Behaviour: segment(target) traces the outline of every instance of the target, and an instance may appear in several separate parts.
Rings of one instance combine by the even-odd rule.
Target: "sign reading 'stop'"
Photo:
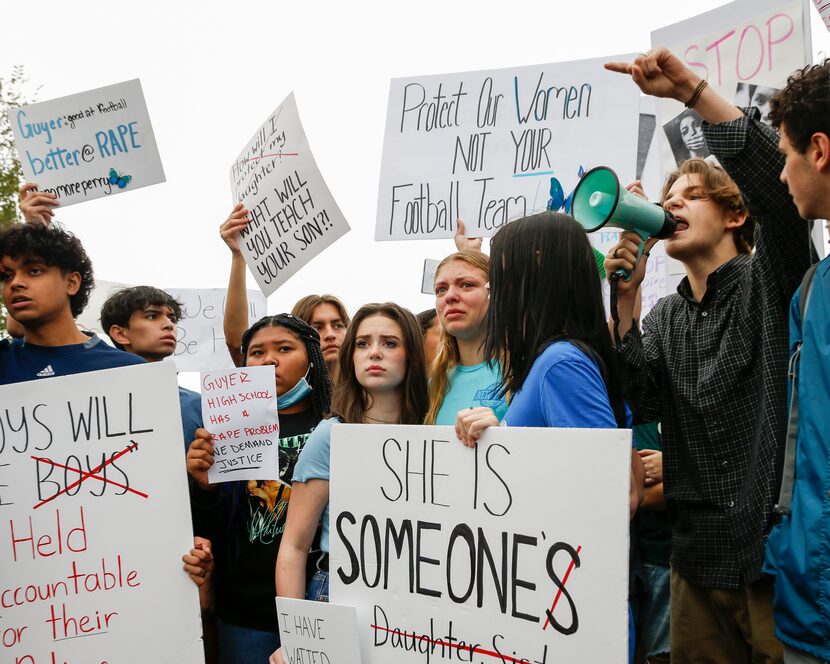
[[[38,183],[40,190],[55,193],[63,206],[115,194],[166,181],[140,82],[135,79],[120,83],[10,110],[9,118],[26,181]]]

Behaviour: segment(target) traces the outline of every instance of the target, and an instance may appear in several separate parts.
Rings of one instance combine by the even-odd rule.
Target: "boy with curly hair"
[[[24,339],[0,340],[0,385],[143,363],[142,359],[111,348],[98,336],[88,337],[78,330],[74,318],[84,310],[94,283],[92,265],[79,240],[72,234],[54,225],[16,224],[0,232],[0,286],[3,300],[10,314],[23,328]]]
[[[790,414],[782,484],[777,506],[781,521],[770,532],[767,542],[764,571],[775,576],[774,613],[777,637],[785,646],[784,663],[817,663],[830,661],[830,444],[828,406],[830,402],[830,359],[827,352],[830,317],[830,259],[826,258],[809,270],[790,305]],[[822,63],[803,68],[791,76],[785,89],[771,99],[771,123],[780,129],[779,150],[786,159],[779,178],[787,187],[800,216],[806,219],[830,219],[830,61],[830,57]]]

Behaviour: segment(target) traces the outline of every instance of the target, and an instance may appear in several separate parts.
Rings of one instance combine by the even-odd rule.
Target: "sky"
[[[0,28],[0,76],[8,76],[13,65],[21,64],[41,101],[140,77],[168,182],[58,210],[58,220],[80,237],[92,259],[97,279],[174,288],[225,287],[231,258],[217,231],[232,207],[228,175],[230,164],[259,126],[289,92],[294,90],[306,133],[319,167],[353,230],[309,264],[268,299],[269,313],[288,310],[299,297],[312,292],[331,292],[341,297],[352,312],[365,302],[394,300],[417,311],[433,306],[433,297],[419,294],[424,258],[439,259],[453,251],[452,241],[375,242],[373,238],[389,78],[547,63],[644,51],[650,47],[650,31],[724,4],[718,0],[684,3],[646,0],[624,3],[609,0],[505,3],[421,0],[417,2],[158,2],[151,0],[134,5],[93,2],[72,3],[43,0]],[[830,35],[812,11],[813,52],[830,54]],[[249,274],[249,288],[257,288]]]

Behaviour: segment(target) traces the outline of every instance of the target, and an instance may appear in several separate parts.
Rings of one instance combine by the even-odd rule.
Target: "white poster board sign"
[[[225,342],[223,326],[223,320],[227,296],[227,290],[223,288],[205,289],[181,289],[175,288],[166,290],[182,304],[182,316],[177,325],[177,342],[173,357],[179,371],[207,371],[233,368],[233,364]],[[259,291],[247,290],[249,325],[265,315],[267,306],[265,296]]]
[[[276,480],[279,463],[278,453],[279,429],[277,410],[275,372],[273,365],[264,365],[239,369],[204,372],[201,376],[202,417],[206,426],[214,436],[214,463],[207,472],[210,484],[247,479]]]
[[[379,190],[375,240],[453,238],[456,218],[463,218],[469,237],[492,236],[503,224],[544,208],[551,198],[559,210],[579,180],[579,172],[602,164],[612,167],[625,182],[635,178],[639,92],[625,79],[603,69],[603,63],[615,58],[608,58],[482,71],[393,79],[390,88]]]
[[[630,431],[495,427],[487,430],[475,449],[466,448],[456,439],[453,427],[334,424],[332,429],[330,503],[330,596],[333,602],[356,606],[363,657],[368,664],[422,664],[426,661],[447,661],[463,650],[463,661],[555,662],[623,664],[627,661]],[[591,468],[590,491],[575,468]]]
[[[181,556],[193,547],[185,465],[180,443],[181,423],[174,366],[164,363],[154,363],[0,387],[4,424],[0,431],[0,595],[5,598],[0,616],[0,661],[22,664],[85,663],[131,664],[203,662],[198,590],[182,570]]]
[[[135,79],[120,83],[10,110],[9,118],[25,179],[38,184],[40,190],[56,193],[62,207],[166,181],[140,82]]]
[[[285,660],[290,664],[361,664],[357,625],[356,610],[351,606],[343,606],[329,603],[277,597],[276,601],[278,618],[279,632]]]
[[[248,210],[251,222],[240,234],[239,243],[247,264],[263,293],[268,296],[303,266],[350,229],[322,176],[310,148],[299,115],[294,95],[292,92],[265,121],[233,163],[229,174],[234,204],[242,202]]]
[[[437,268],[441,261],[432,259],[425,259],[424,264],[422,277],[421,292],[427,295],[435,295],[435,290],[434,285]]]
[[[652,47],[665,46],[681,59],[698,75],[708,80],[709,85],[727,99],[741,105],[757,105],[761,107],[768,103],[768,93],[753,99],[755,93],[783,88],[788,76],[811,60],[811,47],[809,27],[809,6],[805,0],[737,0],[719,8],[652,32]],[[690,157],[707,157],[709,152],[702,140],[701,119],[677,100],[663,99],[659,102],[658,132],[661,137],[661,160],[663,172],[668,172]]]

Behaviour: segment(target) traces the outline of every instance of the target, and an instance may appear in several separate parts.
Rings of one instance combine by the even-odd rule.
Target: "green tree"
[[[14,108],[32,103],[35,99],[36,92],[28,99],[25,90],[27,81],[22,65],[14,66],[9,76],[0,78],[0,229],[20,220],[17,205],[18,190],[22,180],[22,172],[9,119],[9,110]],[[0,337],[5,335],[7,312],[0,299]]]

